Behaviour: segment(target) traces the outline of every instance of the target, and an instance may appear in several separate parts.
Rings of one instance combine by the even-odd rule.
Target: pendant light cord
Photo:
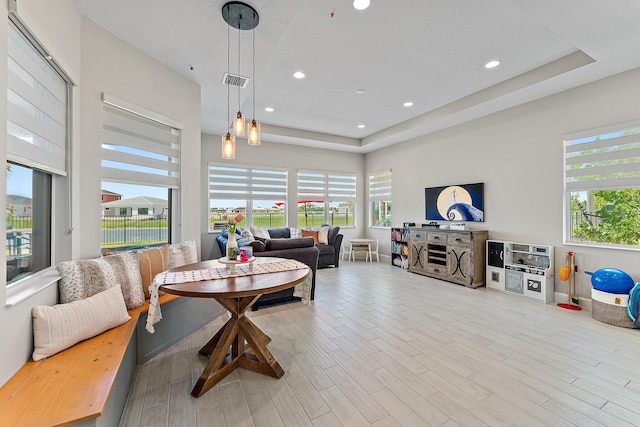
[[[252,96],[253,100],[253,115],[252,120],[256,121],[255,120],[256,115],[255,114],[255,26],[252,30],[252,88],[253,92]],[[254,23],[255,21],[255,11],[254,13]]]
[[[238,66],[237,68],[238,72],[237,73],[239,77],[241,75],[240,71],[241,61],[241,36],[242,18],[242,14],[239,15],[238,28]],[[238,95],[238,112],[240,112],[241,111],[240,106],[240,86],[237,87]]]
[[[230,27],[228,24],[227,29],[227,79],[229,78],[230,64]],[[229,83],[227,80],[227,120],[229,120],[230,112],[230,92]],[[227,13],[229,13],[228,10],[229,10],[227,5]]]

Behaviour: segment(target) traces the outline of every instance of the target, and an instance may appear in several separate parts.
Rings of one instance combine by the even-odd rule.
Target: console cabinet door
[[[414,272],[422,273],[426,272],[426,250],[427,252],[426,242],[421,240],[411,241],[409,244],[409,266],[408,270]]]
[[[472,259],[469,247],[459,246],[448,246],[448,254],[447,271],[450,280],[465,284],[472,282],[473,277],[473,272]]]

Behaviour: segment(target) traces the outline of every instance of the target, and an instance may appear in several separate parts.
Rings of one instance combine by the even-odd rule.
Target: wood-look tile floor
[[[592,319],[589,311],[574,312],[482,288],[473,289],[416,275],[384,263],[358,262],[342,262],[340,267],[317,270],[316,300],[310,307],[298,303],[276,306],[249,313],[250,318],[272,338],[269,348],[286,372],[280,380],[238,368],[200,398],[195,399],[189,394],[206,361],[197,351],[225,321],[220,318],[139,368],[121,422],[121,426],[349,426],[640,426],[640,330],[611,326]]]

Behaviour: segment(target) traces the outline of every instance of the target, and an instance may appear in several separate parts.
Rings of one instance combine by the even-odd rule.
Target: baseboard
[[[579,296],[578,301],[579,301],[578,305],[584,310],[592,311],[592,303],[591,299],[584,298]],[[557,292],[554,292],[554,302],[556,303],[560,303],[567,302],[568,300],[568,295],[566,294],[561,293]]]

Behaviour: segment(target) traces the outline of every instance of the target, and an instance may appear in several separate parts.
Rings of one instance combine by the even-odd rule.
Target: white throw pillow
[[[318,243],[327,245],[329,244],[328,239],[328,233],[331,227],[321,227],[318,232]]]
[[[188,264],[196,263],[198,262],[197,255],[197,250],[195,240],[192,239],[181,243],[170,245],[167,264],[167,269],[178,267]]]
[[[254,238],[266,239],[270,239],[270,236],[268,231],[267,228],[261,227],[257,227],[251,226],[250,229],[251,233],[253,234]]]
[[[302,232],[301,228],[290,228],[290,237],[293,238],[301,238],[302,236]]]
[[[72,346],[81,341],[95,336],[105,331],[127,322],[130,318],[126,308],[124,299],[119,285],[115,285],[95,295],[82,300],[51,306],[37,306],[32,308],[34,339],[34,351],[32,356],[34,361],[46,358]]]

